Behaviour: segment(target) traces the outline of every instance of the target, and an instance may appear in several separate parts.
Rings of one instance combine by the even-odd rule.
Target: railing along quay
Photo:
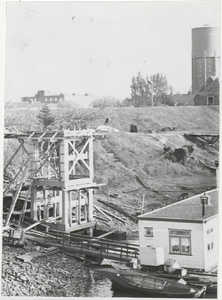
[[[38,241],[46,246],[55,246],[67,250],[71,252],[75,252],[79,254],[83,254],[91,256],[98,258],[102,258],[113,259],[121,261],[129,261],[133,258],[137,258],[139,254],[139,246],[132,244],[123,243],[118,241],[113,241],[106,239],[102,240],[96,237],[92,237],[79,235],[71,233],[47,232],[36,238],[34,233],[30,232],[27,237],[29,239]]]

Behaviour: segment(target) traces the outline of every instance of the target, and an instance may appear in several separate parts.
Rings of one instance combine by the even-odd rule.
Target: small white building
[[[218,204],[219,191],[218,188],[213,190],[208,191],[204,194],[197,195],[150,212],[138,216],[139,222],[139,235],[140,247],[154,246],[163,248],[165,259],[171,258],[178,262],[179,266],[185,268],[194,268],[206,271],[210,271],[218,265],[219,243],[219,233]]]

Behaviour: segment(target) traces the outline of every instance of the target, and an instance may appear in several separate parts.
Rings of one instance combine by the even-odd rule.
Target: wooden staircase
[[[31,189],[31,183],[30,185],[26,195],[22,210],[20,211],[16,211],[15,209],[17,202],[19,198],[20,193],[24,184],[27,179],[28,175],[27,175],[30,165],[29,167],[29,162],[28,159],[22,171],[20,182],[12,199],[12,202],[9,210],[7,214],[6,219],[4,223],[4,226],[7,227],[13,214],[20,214],[18,225],[20,225],[20,224],[23,219],[24,215],[26,211],[28,199]],[[4,196],[6,193],[6,189],[3,194]],[[7,188],[7,192],[9,189],[9,185]]]

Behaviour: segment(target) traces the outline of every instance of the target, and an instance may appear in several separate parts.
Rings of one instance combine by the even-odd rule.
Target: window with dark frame
[[[170,252],[171,254],[190,255],[191,255],[191,231],[189,230],[183,230],[169,229],[169,234]]]
[[[207,105],[210,105],[208,106],[213,105],[214,105],[214,97],[213,96],[209,96],[207,99]]]
[[[145,231],[144,236],[153,237],[153,228],[151,227],[145,227],[144,229]]]
[[[208,252],[214,249],[214,241],[213,228],[209,229],[207,231],[207,250]]]

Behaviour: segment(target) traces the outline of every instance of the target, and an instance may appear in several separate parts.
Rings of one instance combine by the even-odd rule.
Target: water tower
[[[201,88],[205,85],[208,77],[211,76],[215,76],[220,77],[220,28],[215,27],[203,26],[205,27],[193,28],[192,31],[192,94],[198,93]]]

